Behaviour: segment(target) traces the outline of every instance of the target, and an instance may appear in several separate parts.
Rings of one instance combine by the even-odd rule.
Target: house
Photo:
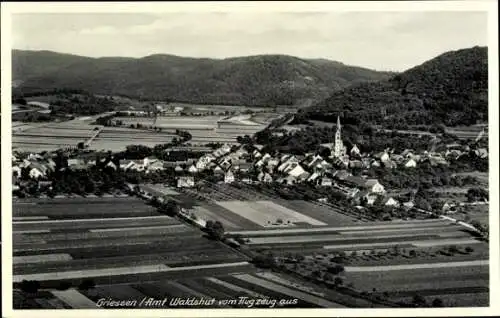
[[[272,170],[277,166],[278,166],[279,163],[279,159],[275,158],[270,158],[267,163],[267,168],[271,170]]]
[[[461,151],[457,149],[450,149],[452,150],[447,150],[445,153],[445,157],[448,158],[455,160],[457,160],[459,158],[463,155],[462,151]]]
[[[364,166],[362,161],[360,160],[351,160],[349,163],[349,167],[352,168],[363,168],[363,166]]]
[[[305,171],[296,178],[298,181],[303,182],[307,180],[311,174],[309,172]]]
[[[483,159],[488,157],[488,152],[486,148],[478,148],[480,149],[476,149],[474,152],[476,156]]]
[[[397,167],[397,165],[394,161],[390,160],[383,162],[384,167],[388,169],[393,169]]]
[[[292,156],[288,158],[287,157],[286,161],[282,162],[281,165],[278,166],[277,170],[281,172],[284,172],[290,166],[293,164],[298,164],[299,162],[299,160],[294,156]]]
[[[51,189],[52,187],[52,181],[38,181],[38,188],[41,189]]]
[[[352,188],[356,188],[369,191],[371,192],[380,194],[385,192],[385,188],[375,179],[366,179],[359,177],[353,176],[349,176],[343,181],[344,183]]]
[[[390,160],[390,158],[389,154],[385,151],[384,152],[380,152],[374,155],[375,158],[379,160],[383,163],[384,163]]]
[[[146,166],[148,171],[159,171],[164,170],[164,163],[160,160],[156,160],[153,162],[149,162],[147,166]]]
[[[178,173],[183,172],[184,171],[182,167],[178,165],[178,166],[175,167],[174,171]]]
[[[184,177],[179,177],[177,180],[177,187],[180,188],[189,188],[194,187],[195,183],[194,182],[194,178],[191,176],[182,176]]]
[[[188,168],[188,172],[191,173],[196,173],[198,172],[198,168],[194,165],[192,165]]]
[[[288,185],[292,185],[296,182],[296,178],[290,175],[288,175],[288,176],[280,178],[278,181],[279,183]]]
[[[120,160],[119,165],[122,170],[144,171],[145,169],[144,165],[143,164],[143,160]]]
[[[311,174],[307,180],[309,182],[314,182],[322,175],[318,172],[314,172],[312,175]]]
[[[368,191],[369,190],[374,193],[377,193],[382,194],[380,193],[385,193],[385,189],[383,185],[378,182],[378,180],[374,179],[368,179],[367,181],[366,179],[365,187]]]
[[[397,207],[399,206],[399,202],[393,198],[391,197],[387,197],[382,201],[382,205],[387,206],[393,207]]]
[[[256,158],[261,158],[262,156],[262,155],[258,150],[254,150],[253,152],[253,156]]]
[[[68,168],[70,168],[74,166],[79,166],[84,164],[84,160],[82,159],[76,158],[72,158],[67,160]]]
[[[371,167],[381,167],[381,165],[380,161],[373,159],[370,164]]]
[[[350,151],[350,155],[353,156],[360,156],[361,154],[361,153],[359,149],[356,144],[354,144]]]
[[[224,172],[224,171],[221,167],[217,165],[213,170],[214,172],[214,174],[223,174]]]
[[[318,165],[316,164],[321,164],[324,160],[320,155],[316,155],[306,162],[306,164],[308,167],[312,167]]]
[[[117,166],[111,161],[109,161],[106,165],[106,167],[109,167],[115,170],[117,169]]]
[[[378,195],[368,192],[370,191],[364,190],[365,191],[360,191],[356,193],[355,198],[359,203],[362,199],[363,200],[366,202],[366,205],[373,205],[376,201],[378,197]]]
[[[337,180],[341,180],[342,181],[349,177],[349,176],[353,176],[346,170],[340,170],[336,172],[334,176]]]
[[[257,177],[258,181],[269,183],[273,181],[273,180],[270,174],[266,172],[260,172]]]
[[[406,202],[405,202],[402,204],[404,208],[405,207],[407,209],[412,209],[415,205],[413,201],[408,201]]]
[[[417,166],[417,162],[415,160],[410,158],[411,159],[407,159],[404,163],[404,167],[407,168],[415,168]]]
[[[298,178],[298,177],[306,172],[302,167],[300,164],[296,163],[288,167],[284,172],[296,178]]]
[[[320,185],[323,186],[328,186],[328,187],[332,186],[333,182],[332,184],[332,179],[331,179],[327,177],[323,177],[325,178],[321,178],[321,182]]]
[[[429,157],[428,159],[432,167],[433,166],[444,165],[448,165],[448,162],[444,158],[436,156],[431,156],[433,157]]]
[[[45,173],[40,169],[36,167],[33,168],[32,167],[29,173],[30,178],[35,179],[42,178],[40,177],[45,177]]]
[[[18,177],[22,176],[21,175],[21,172],[22,170],[19,166],[15,165],[13,166],[12,167],[13,176]]]
[[[238,170],[243,171],[241,172],[246,172],[250,170],[252,166],[252,164],[247,162],[242,162],[240,163],[236,166]]]
[[[231,172],[230,170],[226,172],[224,178],[224,182],[227,183],[231,183],[235,181],[235,177],[232,171]]]

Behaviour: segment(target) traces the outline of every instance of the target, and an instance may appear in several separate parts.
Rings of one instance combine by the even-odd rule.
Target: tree
[[[330,273],[334,275],[337,275],[343,272],[344,271],[344,267],[341,265],[337,264],[337,265],[330,267],[326,270]]]
[[[334,277],[333,275],[329,273],[325,273],[323,276],[323,280],[326,282],[332,282],[334,281]]]
[[[334,281],[334,285],[337,286],[342,286],[343,284],[343,282],[342,278],[337,276],[338,277],[335,277]]]
[[[469,246],[468,245],[465,249],[465,252],[470,253],[471,253],[475,250]]]
[[[65,290],[69,289],[72,285],[70,281],[61,281],[58,286],[57,289],[60,290]]]
[[[84,149],[84,142],[80,142],[77,144],[77,148],[80,149]]]
[[[225,230],[221,222],[208,220],[206,223],[205,229],[209,235],[215,239],[220,240],[224,239]]]
[[[439,298],[435,298],[432,302],[432,307],[444,307],[444,305],[443,301]]]
[[[34,280],[22,280],[20,287],[21,290],[26,293],[33,294],[37,293],[40,287],[40,283],[38,281]]]
[[[81,290],[88,290],[94,288],[95,288],[95,282],[91,279],[85,279],[80,283],[78,288]]]
[[[162,204],[158,209],[159,212],[170,216],[174,216],[178,214],[179,212],[179,208],[176,202],[172,200],[168,200],[166,204]]]
[[[418,294],[414,296],[412,300],[412,303],[417,306],[422,307],[426,305],[426,301],[425,298]]]

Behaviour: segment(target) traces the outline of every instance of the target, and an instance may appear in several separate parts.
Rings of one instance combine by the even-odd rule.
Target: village
[[[171,176],[169,185],[179,188],[192,188],[208,177],[213,182],[230,184],[236,182],[248,184],[276,184],[285,186],[304,185],[314,188],[330,189],[343,196],[359,210],[375,205],[391,208],[412,209],[415,205],[415,192],[407,191],[410,195],[402,196],[375,178],[369,177],[369,170],[383,168],[388,175],[395,170],[408,171],[426,163],[435,166],[446,166],[471,152],[470,146],[457,143],[446,145],[445,150],[416,152],[409,148],[397,154],[391,149],[376,153],[364,153],[354,144],[350,150],[343,145],[340,118],[338,118],[334,143],[322,145],[331,152],[329,157],[323,157],[317,153],[307,153],[303,155],[295,155],[287,153],[264,153],[262,145],[248,143],[237,145],[224,144],[216,149],[205,148],[205,153],[197,158],[188,158],[184,160],[169,161],[161,160],[153,156],[149,156],[142,159],[127,159],[113,160],[113,155],[97,159],[86,152],[74,152],[69,154],[63,169],[74,171],[84,171],[99,164],[102,167],[129,173],[149,175],[169,171]],[[54,159],[56,152],[46,152],[42,154],[31,153],[18,158],[14,153],[12,162],[14,194],[18,193],[28,181],[36,181],[40,191],[52,189],[51,175],[55,172],[56,166]],[[457,212],[453,208],[467,203],[444,201],[441,210],[446,213]],[[488,157],[487,149],[482,148],[473,150],[474,155],[483,159]],[[321,202],[328,203],[328,197],[316,199]],[[195,148],[185,147],[186,151]]]

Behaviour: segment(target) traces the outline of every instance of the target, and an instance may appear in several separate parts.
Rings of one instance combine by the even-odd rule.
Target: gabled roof
[[[365,186],[368,187],[372,187],[377,184],[379,184],[378,180],[376,179],[368,179],[366,180],[365,181]]]

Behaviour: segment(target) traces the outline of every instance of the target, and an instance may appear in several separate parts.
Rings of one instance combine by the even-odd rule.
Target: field
[[[77,198],[67,198],[44,200],[14,201],[13,206],[13,215],[18,221],[13,221],[14,281],[18,282],[23,279],[35,279],[49,283],[61,279],[78,280],[82,275],[106,281],[114,280],[129,281],[129,275],[137,280],[150,276],[172,275],[173,268],[188,266],[226,266],[245,267],[245,258],[221,244],[205,238],[202,232],[188,226],[173,218],[156,213],[152,207],[146,205],[138,199],[130,197],[93,199]]]
[[[265,128],[270,121],[276,117],[277,114],[263,113],[261,114],[256,114],[253,118],[249,115],[241,115],[226,119],[222,116],[189,116],[167,117],[158,117],[155,126],[159,127],[166,131],[173,133],[176,129],[188,131],[193,137],[188,143],[195,144],[204,144],[212,142],[231,143],[236,143],[236,137],[242,135],[251,135]],[[125,126],[139,123],[145,126],[149,126],[153,124],[153,119],[150,117],[119,117],[118,119],[122,121]],[[224,119],[227,121],[219,126],[218,122]]]
[[[93,130],[98,126],[90,125],[98,117],[105,114],[100,115],[79,117],[69,121],[61,122],[39,123],[29,123],[13,122],[12,144],[13,150],[34,152],[51,151],[61,148],[72,147],[77,147],[78,142],[84,142],[93,136],[97,132]]]
[[[335,296],[333,292],[325,292],[318,288],[299,282],[292,278],[273,273],[249,271],[231,274],[218,271],[206,271],[202,273],[197,273],[188,278],[179,276],[168,279],[153,280],[135,283],[113,284],[101,284],[90,290],[79,290],[72,288],[63,291],[53,290],[40,292],[34,297],[30,297],[18,291],[14,291],[14,300],[15,308],[76,308],[81,309],[103,307],[112,308],[101,304],[98,299],[110,299],[129,302],[113,308],[279,308],[290,307],[313,308],[342,308],[349,304],[359,305],[360,300],[353,298],[342,299],[346,304],[334,301]],[[197,306],[187,306],[176,300],[176,298],[206,300],[206,302]]]
[[[483,128],[484,128],[484,125],[474,125],[470,126],[466,126],[448,127],[446,130],[447,133],[455,135],[459,138],[462,139],[475,139]],[[487,139],[488,138],[488,134],[486,132],[483,137]]]
[[[102,150],[107,151],[109,150],[114,151],[122,151],[126,149],[126,146],[133,145],[142,145],[150,147],[154,147],[155,145],[169,143],[176,136],[174,133],[166,132],[156,132],[145,130],[132,129],[128,128],[110,127],[104,127],[97,137],[93,140],[89,147],[90,149],[98,151]]]
[[[248,189],[240,189],[235,185],[205,183],[203,188],[199,190],[189,189],[173,189],[160,185],[141,185],[140,187],[146,192],[156,196],[164,196],[175,201],[190,214],[194,214],[198,220],[207,221],[207,220],[220,221],[226,230],[231,231],[260,229],[272,227],[285,228],[302,228],[321,227],[331,225],[350,225],[355,224],[357,220],[353,217],[342,214],[333,208],[319,205],[309,202],[298,200],[287,201]]]
[[[340,274],[344,285],[361,293],[403,304],[410,305],[415,295],[423,296],[430,303],[436,298],[441,298],[446,306],[488,306],[488,265],[489,255],[488,244],[476,238],[458,224],[442,219],[432,219],[418,221],[368,222],[361,225],[332,227],[273,229],[233,231],[228,235],[242,237],[249,249],[260,252],[271,252],[280,259],[288,259],[294,255],[304,255],[304,260],[285,265],[291,270],[302,276],[308,276],[317,271],[324,271],[340,262],[346,270]],[[461,296],[466,294],[473,294],[471,298]],[[450,295],[457,295],[456,299]]]
[[[116,300],[136,300],[134,307],[142,307],[138,303],[145,298],[203,297],[207,299],[215,299],[213,303],[202,305],[206,307],[309,307],[345,307],[334,301],[335,297],[319,292],[314,286],[302,283],[293,278],[259,271],[248,262],[248,258],[218,242],[208,239],[198,230],[170,217],[157,214],[152,207],[133,197],[71,198],[14,200],[13,205],[13,258],[14,308],[97,308],[99,298],[112,298]],[[28,294],[19,290],[19,283],[23,280],[38,280],[42,288],[35,294]],[[90,278],[98,285],[88,291],[76,288],[83,280]],[[175,191],[152,186],[158,190],[173,196],[178,195]],[[163,306],[167,307],[188,308],[180,303],[174,303]],[[60,289],[62,280],[68,284],[69,289]]]
[[[351,225],[357,221],[357,219],[344,213],[341,209],[314,202],[308,202],[300,200],[286,200],[279,198],[271,193],[259,192],[248,186],[242,183],[230,184],[216,184],[205,182],[203,188],[195,194],[228,210],[245,218],[262,227],[269,227],[282,226],[286,227],[293,226],[307,227],[316,226],[339,225]],[[281,218],[281,223],[275,222]]]
[[[13,149],[21,151],[33,151],[37,152],[54,150],[59,148],[72,147],[76,147],[79,142],[83,142],[90,138],[95,133],[92,126],[75,124],[75,125],[64,123],[36,124],[30,124],[28,125],[20,125],[13,128],[12,143]]]

